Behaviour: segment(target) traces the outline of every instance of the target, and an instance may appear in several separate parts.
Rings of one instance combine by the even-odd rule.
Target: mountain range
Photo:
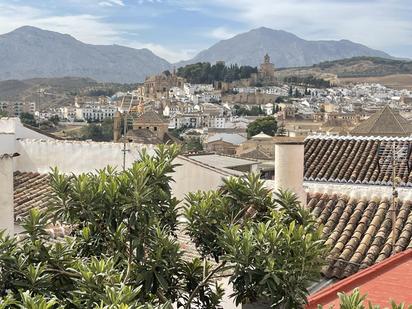
[[[220,60],[228,64],[232,64],[258,66],[263,60],[264,55],[268,53],[271,58],[271,62],[277,67],[289,67],[310,66],[321,62],[361,56],[366,56],[386,58],[392,58],[390,55],[384,52],[372,49],[366,46],[346,40],[335,41],[331,40],[310,41],[302,39],[291,33],[281,30],[275,30],[262,27],[245,33],[239,34],[229,39],[220,41],[204,51],[202,51],[189,61],[181,62],[180,65],[199,62],[208,62],[213,63]]]
[[[115,45],[93,45],[83,43],[68,35],[28,26],[24,26],[4,35],[0,35],[0,80],[13,79],[26,79],[40,77],[62,77],[67,76],[86,77],[105,82],[131,83],[144,80],[145,76],[157,73],[170,68],[170,64],[147,49],[137,49]]]
[[[24,26],[6,34],[0,35],[0,80],[19,79],[17,80],[39,77],[61,77],[68,76],[87,77],[103,82],[133,83],[143,81],[145,77],[172,68],[172,64],[147,49],[137,49],[116,45],[95,45],[82,43],[69,35],[28,26]],[[174,64],[179,67],[191,63],[224,61],[228,64],[250,65],[255,66],[259,65],[262,61],[264,54],[268,53],[276,67],[292,67],[313,65],[320,62],[359,56],[367,56],[387,58],[393,58],[387,53],[369,48],[363,45],[346,40],[334,41],[310,41],[302,39],[291,33],[262,27],[219,42],[201,52],[192,59]]]

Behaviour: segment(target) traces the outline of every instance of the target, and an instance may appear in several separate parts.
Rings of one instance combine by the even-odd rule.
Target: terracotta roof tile
[[[49,175],[29,172],[29,173],[16,171],[14,174],[14,212],[15,220],[19,220],[26,215],[29,210],[36,207],[40,209],[45,209],[47,206],[51,189],[49,185]]]
[[[169,122],[156,112],[151,110],[150,110],[146,112],[137,117],[134,121],[134,122],[139,123],[152,124],[163,123],[167,123]]]
[[[354,135],[371,136],[410,136],[412,133],[412,124],[398,113],[393,110],[387,105],[381,110],[377,112],[371,116],[367,119],[363,121],[356,127],[350,133]]]
[[[386,198],[369,200],[361,199],[355,199],[342,195],[341,196],[315,193],[309,195],[308,206],[318,223],[323,225],[323,237],[330,249],[327,258],[327,264],[322,271],[325,276],[329,278],[335,277],[340,278],[346,277],[385,259],[396,253],[406,250],[412,243],[412,221],[411,202],[407,201],[400,202],[397,208],[395,227],[395,247],[392,246],[392,225],[390,201]]]
[[[394,144],[398,147],[403,147],[408,150],[408,155],[407,160],[398,164],[397,169],[397,175],[401,180],[403,186],[412,186],[412,170],[407,167],[408,163],[412,168],[412,139],[408,138],[389,138],[371,137],[367,138],[353,137],[308,137],[305,142],[305,172],[304,176],[306,181],[370,184],[383,185],[391,185],[391,170],[382,166],[389,166],[380,153],[387,151],[388,153]]]

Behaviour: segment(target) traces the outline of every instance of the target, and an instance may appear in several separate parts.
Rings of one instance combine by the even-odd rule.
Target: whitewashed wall
[[[14,219],[13,196],[13,159],[11,155],[5,154],[0,154],[0,230],[5,229],[8,233],[13,234],[14,232]]]
[[[122,169],[123,161],[123,144],[119,143],[105,143],[51,140],[35,139],[22,139],[16,141],[16,151],[21,155],[13,160],[15,161],[14,171],[28,172],[49,173],[51,167],[58,167],[61,172],[79,174],[85,172],[92,172],[97,169],[101,169],[109,165],[118,169]],[[175,162],[180,165],[172,176],[174,180],[172,184],[172,189],[174,194],[177,198],[182,199],[189,192],[200,190],[207,190],[216,189],[221,183],[223,177],[227,177],[230,175],[222,171],[219,171],[190,159],[183,157],[178,157]],[[154,154],[154,146],[130,143],[127,146],[128,151],[126,155],[126,167],[130,167],[134,161],[139,160],[139,153],[144,147],[149,154]]]
[[[369,185],[363,184],[332,183],[330,182],[326,183],[318,182],[304,182],[304,186],[307,192],[311,192],[333,194],[342,194],[352,198],[360,199],[365,198],[369,200],[373,198],[391,198],[392,194],[392,187],[390,186]],[[397,190],[399,194],[399,198],[402,200],[412,200],[412,188],[402,187],[398,187]]]
[[[95,171],[96,169],[100,169],[110,165],[122,170],[123,160],[123,144],[117,143],[107,143],[67,141],[36,139],[22,139],[16,141],[16,150],[20,155],[16,160],[16,164],[15,169],[23,172],[34,172],[45,173],[49,172],[51,167],[58,167],[61,172],[79,174],[79,173]],[[153,153],[154,146],[144,146],[140,144],[127,144],[128,151],[126,155],[126,167],[130,167],[139,157],[139,152],[145,147],[149,153]]]
[[[45,135],[24,127],[19,118],[13,118],[15,117],[11,118],[0,118],[0,132],[4,132],[13,133],[15,134],[15,138],[19,139],[20,138],[44,139],[52,140],[52,138],[48,136]]]
[[[203,165],[193,160],[183,157],[178,157],[175,162],[182,166],[177,167],[173,177],[174,181],[171,185],[175,196],[179,199],[183,199],[186,194],[190,192],[194,192],[199,190],[206,191],[217,189],[222,183],[222,179],[231,175],[217,170],[205,165]]]

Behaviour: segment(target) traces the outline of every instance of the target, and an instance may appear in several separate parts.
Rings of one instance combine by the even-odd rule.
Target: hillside
[[[100,83],[88,78],[74,77],[65,77],[61,78],[36,78],[25,80],[12,80],[0,81],[0,101],[22,101],[41,102],[42,108],[49,107],[59,107],[64,105],[73,104],[75,95],[91,95],[97,90],[101,90],[105,92],[128,91],[136,88],[137,84]]]
[[[356,83],[362,82],[375,83],[380,83],[389,87],[398,88],[412,88],[412,61],[379,58],[377,57],[354,57],[354,58],[323,62],[312,66],[306,67],[288,68],[277,70],[276,74],[278,78],[283,78],[293,76],[312,76],[319,77],[341,83],[353,82]]]
[[[308,66],[325,61],[362,56],[369,56],[387,58],[391,58],[391,56],[381,51],[375,50],[363,45],[346,40],[335,41],[329,40],[313,41],[305,40],[291,33],[285,31],[266,28],[262,27],[219,42],[207,49],[201,52],[191,60],[179,63],[180,66],[192,63],[201,62],[207,62],[214,63],[217,61],[224,61],[228,64],[236,63],[242,65],[258,66],[262,61],[264,55],[268,53],[276,67],[291,67]]]
[[[18,79],[19,80],[40,77],[48,78],[70,76],[91,78],[103,82],[116,82],[123,83],[142,82],[147,75],[158,73],[170,68],[170,64],[165,60],[157,56],[147,49],[136,49],[115,45],[94,45],[82,43],[69,35],[43,30],[33,27],[25,26],[6,34],[0,35],[0,80]]]
[[[368,77],[373,76],[382,76],[396,74],[407,74],[412,73],[412,61],[397,60],[393,59],[388,59],[373,57],[356,57],[354,58],[323,62],[313,66],[316,69],[329,73],[333,73],[340,77],[360,77],[364,76]]]
[[[332,61],[323,62],[311,66],[303,67],[288,68],[278,69],[276,73],[278,76],[303,75],[334,74],[339,78],[354,77],[360,77],[383,76],[395,74],[408,74],[412,73],[412,61],[389,59],[375,57],[352,57],[354,58],[343,59]]]

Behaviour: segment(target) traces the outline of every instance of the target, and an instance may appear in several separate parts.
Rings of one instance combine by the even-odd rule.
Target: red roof
[[[350,294],[355,288],[359,288],[362,295],[367,294],[367,300],[375,305],[386,306],[390,306],[391,299],[398,303],[404,303],[408,305],[412,304],[412,249],[399,253],[383,261],[353,275],[337,283],[310,296],[307,304],[306,309],[316,309],[318,304],[322,305],[326,308],[333,304],[335,308],[339,308],[338,292],[344,292]]]

